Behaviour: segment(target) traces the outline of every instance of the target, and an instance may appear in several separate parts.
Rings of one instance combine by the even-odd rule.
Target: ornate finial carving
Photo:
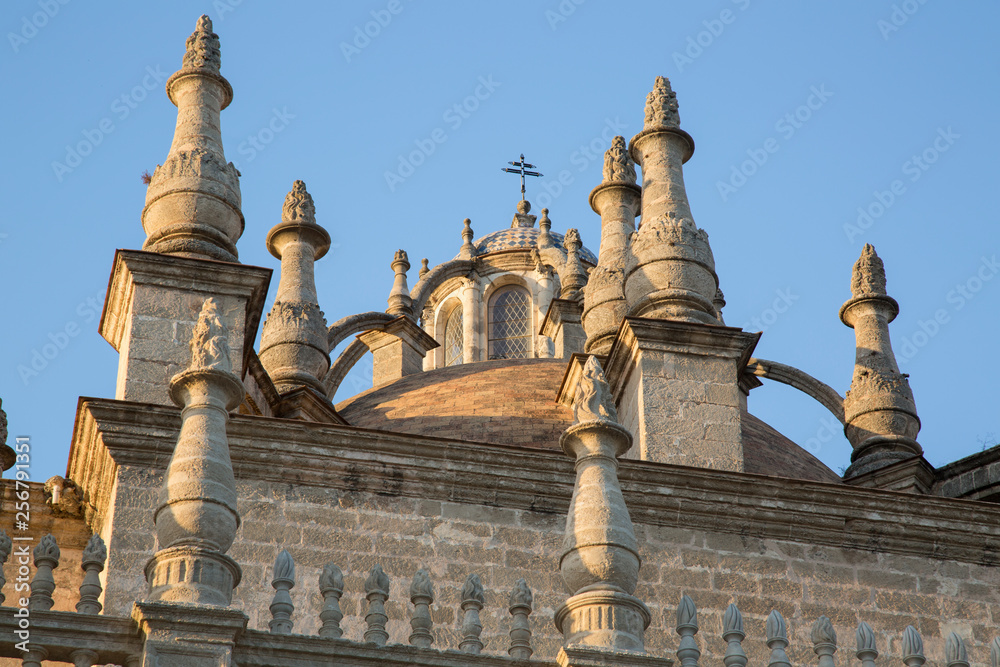
[[[388,305],[387,312],[396,316],[412,314],[412,300],[408,286],[406,273],[410,268],[407,253],[401,249],[396,251],[390,266],[394,272],[394,282],[387,301]]]
[[[584,421],[596,420],[617,422],[618,418],[610,388],[605,379],[601,365],[595,356],[591,355],[586,362],[581,379],[577,387],[573,405],[575,422],[579,423]]]
[[[969,667],[967,651],[963,640],[957,633],[951,632],[946,639],[945,652],[947,667]]]
[[[645,109],[645,128],[660,127],[679,127],[680,123],[676,94],[671,88],[669,79],[658,75],[655,80],[653,90],[648,94]]]
[[[990,645],[990,661],[991,667],[1000,667],[1000,638],[994,638]]]
[[[219,39],[217,34],[213,32],[212,20],[206,15],[202,15],[197,22],[195,30],[186,42],[186,52],[183,59],[183,67],[205,69],[219,73],[221,65],[221,55]]]
[[[104,568],[107,557],[107,549],[103,540],[98,534],[94,534],[90,539],[82,555],[81,568],[85,574],[79,589],[80,599],[76,606],[77,612],[88,614],[99,614],[102,608],[99,600],[102,590],[99,574]]]
[[[693,601],[686,593],[679,603],[676,614],[676,633],[681,636],[676,653],[681,662],[681,667],[696,667],[701,653],[693,636],[698,632],[697,610]]]
[[[55,589],[55,584],[52,572],[59,565],[60,551],[54,538],[51,534],[47,534],[40,541],[33,551],[33,558],[36,569],[36,573],[30,584],[29,609],[47,611],[54,605],[52,595]]]
[[[902,640],[902,650],[904,663],[909,667],[919,667],[924,664],[925,660],[922,638],[917,630],[911,624],[904,629]]]
[[[510,634],[510,644],[507,653],[516,660],[528,660],[533,652],[531,645],[531,632],[528,617],[532,612],[533,595],[525,580],[521,578],[516,583],[509,599],[509,613],[513,616]]]
[[[768,667],[790,667],[789,660],[785,649],[788,647],[788,641],[786,624],[782,615],[776,610],[772,610],[767,618],[765,626],[766,643],[771,652],[768,664]]]
[[[421,258],[421,266],[418,273],[418,278],[422,279],[426,274],[430,271],[428,263],[428,258]]]
[[[217,302],[213,297],[205,300],[199,315],[190,344],[192,356],[188,370],[204,370],[211,369],[232,372],[227,329],[219,314]]]
[[[636,174],[634,162],[629,153],[624,137],[615,135],[612,142],[612,146],[604,153],[603,182],[634,185],[636,181]]]
[[[583,290],[587,283],[588,276],[580,258],[580,251],[582,244],[578,230],[572,227],[567,232],[564,239],[564,243],[566,250],[566,259],[563,272],[560,276],[562,283],[560,298],[572,301],[580,301],[583,297]]]
[[[725,667],[745,667],[747,663],[747,656],[740,643],[745,638],[742,616],[735,604],[731,603],[724,612],[723,621],[723,638],[728,644],[726,652],[723,659]]]
[[[857,646],[856,655],[861,662],[863,667],[875,667],[875,660],[878,656],[876,644],[876,638],[871,626],[862,621],[859,625],[856,632],[856,644]]]
[[[527,200],[520,200],[516,207],[516,212],[512,220],[511,228],[533,228],[536,220],[536,216],[530,214],[531,206]]]
[[[479,575],[474,573],[467,576],[461,592],[461,608],[464,613],[462,628],[463,637],[460,644],[460,650],[472,654],[480,654],[483,646],[480,636],[482,632],[482,627],[479,613],[483,606],[485,600],[483,587]]]
[[[316,225],[315,203],[313,199],[306,189],[305,183],[301,180],[295,180],[291,191],[287,194],[282,207],[282,221],[287,223],[296,222],[303,224]]]
[[[272,619],[269,623],[269,629],[272,634],[290,634],[293,626],[291,618],[294,608],[289,591],[294,585],[295,571],[294,560],[287,550],[283,549],[276,557],[271,584],[276,591],[270,607]]]
[[[814,653],[818,656],[818,661],[819,667],[835,667],[833,656],[837,649],[836,643],[837,639],[836,633],[829,618],[825,616],[820,616],[811,629],[811,640],[813,644]]]
[[[428,648],[433,644],[434,638],[432,632],[432,620],[430,616],[429,607],[434,598],[432,582],[426,569],[421,568],[416,572],[411,584],[410,591],[411,602],[414,606],[414,612],[410,622],[412,629],[409,639],[411,645]]]
[[[339,603],[344,587],[343,576],[339,567],[332,563],[328,563],[323,569],[319,576],[319,588],[324,601],[320,617],[322,624],[318,634],[322,637],[339,638],[344,635],[340,625],[343,615]]]
[[[367,629],[364,634],[364,640],[383,647],[389,638],[385,628],[388,619],[385,611],[384,604],[388,598],[389,586],[389,578],[380,566],[376,563],[365,583],[366,598],[370,604],[365,618]]]
[[[853,297],[874,295],[883,296],[887,295],[886,288],[886,278],[883,260],[877,255],[873,246],[866,243],[861,254],[854,266],[852,274],[851,290]]]

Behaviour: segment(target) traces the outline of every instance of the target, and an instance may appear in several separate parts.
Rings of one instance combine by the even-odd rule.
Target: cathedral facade
[[[695,142],[681,127],[677,95],[661,76],[646,99],[642,131],[612,140],[589,202],[602,227],[588,250],[576,229],[555,230],[548,211],[515,201],[509,226],[477,235],[466,218],[450,261],[416,270],[402,249],[393,256],[386,309],[329,317],[318,302],[314,267],[332,245],[318,206],[302,181],[292,182],[278,222],[262,241],[280,264],[276,301],[264,303],[273,271],[238,261],[244,226],[238,169],[226,159],[219,127],[234,91],[221,72],[220,40],[204,15],[187,41],[182,66],[165,84],[178,115],[173,144],[150,178],[142,218],[146,243],[114,254],[99,332],[120,354],[115,397],[80,397],[66,478],[35,484],[18,480],[16,441],[1,451],[4,517],[31,507],[31,529],[7,523],[0,537],[0,664],[244,666],[522,664],[667,667],[712,662],[781,666],[849,661],[999,665],[1000,452],[989,450],[936,469],[921,456],[917,402],[893,355],[889,328],[900,307],[887,292],[886,267],[870,245],[845,275],[841,322],[855,331],[857,352],[852,384],[844,394],[793,366],[753,356],[761,334],[728,326],[708,233],[695,224],[682,176]],[[748,394],[765,380],[788,384],[818,401],[840,421],[853,450],[850,466],[840,475],[748,411]],[[333,398],[352,368],[371,352],[374,387],[335,404]]]

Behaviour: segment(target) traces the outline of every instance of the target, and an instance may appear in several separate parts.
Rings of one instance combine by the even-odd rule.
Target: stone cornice
[[[236,295],[246,298],[244,345],[242,356],[244,370],[252,351],[272,273],[272,269],[200,258],[189,258],[144,251],[120,249],[116,251],[98,332],[118,351],[124,335],[128,312],[132,302],[135,285],[147,283],[171,287],[194,294],[201,292],[205,297]]]
[[[628,460],[621,462],[620,479],[634,523],[671,526],[822,545],[951,559],[993,565],[1000,547],[1000,507],[984,503],[781,478]],[[572,461],[559,452],[461,441],[340,426],[234,415],[227,430],[236,477],[239,478],[565,514],[574,484]],[[69,475],[84,489],[86,499],[102,517],[107,512],[108,490],[117,465],[164,470],[178,435],[180,420],[178,408],[101,399],[81,399],[70,457]]]
[[[44,646],[48,653],[46,660],[72,664],[71,653],[79,649],[89,649],[98,652],[102,663],[126,664],[126,659],[142,654],[142,642],[136,632],[132,619],[99,615],[91,615],[72,612],[62,612],[31,610],[30,615],[30,644]],[[0,633],[5,639],[0,644],[0,657],[13,658],[23,658],[23,654],[14,647],[15,631],[19,626],[15,607],[1,607],[0,612]]]

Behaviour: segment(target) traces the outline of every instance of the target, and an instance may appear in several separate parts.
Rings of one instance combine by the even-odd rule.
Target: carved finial
[[[432,620],[430,616],[429,607],[434,598],[432,582],[426,569],[421,568],[416,572],[411,584],[410,591],[411,602],[414,606],[414,612],[410,622],[412,629],[409,639],[411,645],[427,648],[431,646],[434,640],[432,632]]]
[[[218,35],[214,33],[211,19],[206,15],[202,15],[197,22],[195,30],[186,42],[186,52],[183,59],[183,68],[200,68],[216,72],[220,72],[221,60],[220,45]]]
[[[92,614],[99,614],[103,607],[99,600],[102,590],[99,574],[104,568],[107,557],[107,549],[103,540],[98,534],[94,534],[90,539],[82,555],[81,568],[85,574],[79,589],[80,598],[75,608],[79,613]]]
[[[483,587],[479,575],[472,573],[466,579],[461,592],[461,608],[464,614],[462,627],[463,637],[460,644],[460,650],[472,654],[480,654],[484,645],[480,639],[482,628],[479,613],[483,606],[485,600]]]
[[[835,667],[833,656],[837,649],[836,643],[837,637],[831,621],[827,616],[820,616],[812,627],[811,634],[811,638],[814,652],[818,657],[818,661],[819,667]]]
[[[344,634],[340,626],[343,615],[339,605],[339,601],[344,589],[343,575],[339,567],[332,563],[328,563],[323,569],[319,576],[319,587],[323,600],[323,608],[319,615],[322,624],[318,634],[322,637],[339,638]]]
[[[771,652],[770,658],[768,663],[769,667],[790,667],[789,660],[785,649],[788,647],[788,641],[786,624],[782,615],[776,610],[772,610],[767,618],[765,627],[766,639],[766,643]]]
[[[863,621],[859,623],[856,633],[856,638],[857,650],[859,653],[863,651],[877,651],[875,635],[870,625]]]
[[[192,357],[188,370],[214,369],[228,372],[232,372],[227,328],[220,318],[217,302],[213,297],[205,300],[192,335],[190,346]]]
[[[586,361],[581,379],[577,387],[573,405],[575,422],[579,423],[583,421],[596,420],[617,422],[618,418],[610,388],[605,379],[602,367],[596,357],[592,355]]]
[[[679,127],[680,123],[676,93],[672,90],[669,80],[665,77],[657,76],[652,90],[647,97],[645,109],[645,128],[660,127]]]
[[[990,645],[990,657],[991,667],[1000,667],[1000,637],[994,638]]]
[[[830,619],[825,616],[820,616],[814,624],[811,631],[811,641],[815,644],[836,644],[837,638],[835,630]]]
[[[536,239],[536,244],[537,248],[542,249],[553,246],[551,234],[551,221],[549,217],[549,209],[544,207],[541,211],[541,217],[538,222],[539,226],[539,233]]]
[[[426,274],[430,271],[428,263],[428,258],[421,258],[421,266],[418,273],[418,277],[422,279]]]
[[[384,604],[388,597],[389,587],[389,578],[382,569],[377,563],[373,568],[365,583],[366,598],[370,604],[365,618],[367,629],[364,634],[364,640],[383,647],[389,638],[385,628],[388,619],[385,611]]]
[[[409,292],[406,273],[410,268],[407,253],[401,249],[396,251],[390,266],[394,273],[394,283],[389,295],[387,312],[397,316],[411,314],[412,306],[412,299]]]
[[[580,258],[580,251],[582,244],[578,230],[572,227],[567,232],[564,238],[564,243],[566,250],[566,259],[564,271],[560,276],[562,283],[560,298],[572,301],[580,301],[583,297],[583,289],[587,282],[588,276]]]
[[[471,221],[468,217],[463,220],[463,229],[461,234],[463,241],[458,257],[460,259],[471,260],[475,258],[477,254],[477,250],[475,246],[472,242],[474,237],[474,233],[471,225]]]
[[[851,287],[852,295],[856,297],[866,295],[877,295],[882,296],[886,295],[886,278],[883,260],[877,255],[873,246],[866,243],[853,269]]]
[[[947,667],[969,667],[967,651],[963,639],[956,633],[952,631],[946,639],[945,652]]]
[[[858,626],[856,633],[856,640],[857,648],[856,655],[861,662],[863,667],[875,667],[875,660],[878,656],[875,635],[871,627],[867,623],[862,621]]]
[[[531,632],[528,617],[532,612],[533,595],[525,580],[521,578],[516,583],[509,599],[509,611],[513,618],[510,633],[510,644],[507,653],[516,660],[528,660],[533,652],[531,645]]]
[[[745,637],[742,615],[735,604],[731,603],[724,612],[722,637],[728,644],[723,661],[726,667],[745,667],[747,663],[747,656],[740,643]]]
[[[681,662],[681,667],[696,667],[701,653],[693,636],[698,632],[697,610],[693,601],[686,593],[678,606],[676,616],[677,620],[676,631],[681,637],[676,653]]]
[[[76,484],[71,480],[55,475],[46,481],[43,488],[47,504],[51,505],[56,515],[80,516],[82,512],[82,495]]]
[[[925,663],[923,644],[922,639],[919,633],[913,626],[909,625],[904,630],[902,640],[902,650],[904,663],[909,667],[919,667]]]
[[[272,634],[290,634],[293,626],[291,618],[294,608],[289,591],[294,586],[295,568],[293,558],[287,550],[283,549],[275,559],[271,584],[276,591],[270,607],[272,619],[269,623],[269,629]]]
[[[301,180],[295,180],[291,191],[287,194],[282,207],[282,222],[288,223],[297,222],[304,224],[316,224],[315,204],[311,195],[307,192],[305,183]]]
[[[636,175],[634,162],[629,153],[624,137],[615,135],[612,142],[612,146],[604,153],[603,182],[634,185],[636,181]]]
[[[59,565],[60,551],[54,538],[51,534],[47,534],[40,541],[33,551],[33,558],[36,569],[36,573],[30,584],[29,609],[47,611],[54,605],[52,595],[55,589],[55,583],[51,572]]]
[[[517,205],[515,214],[512,219],[511,228],[533,228],[536,220],[536,216],[530,214],[531,206],[527,200],[520,200]]]

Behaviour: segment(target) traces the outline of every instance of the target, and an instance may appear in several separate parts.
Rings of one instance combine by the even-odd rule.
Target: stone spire
[[[642,168],[641,227],[633,239],[626,266],[625,294],[629,315],[719,325],[712,302],[719,285],[707,233],[697,227],[693,219],[684,186],[682,165],[693,155],[694,141],[679,125],[676,96],[665,77],[657,77],[652,91],[647,98],[644,129],[631,140],[630,155]]]
[[[597,267],[590,274],[585,295],[582,323],[587,335],[584,351],[589,354],[607,355],[627,308],[624,290],[626,261],[629,250],[629,237],[635,230],[635,218],[638,213],[641,200],[641,190],[636,184],[635,166],[622,136],[615,136],[604,158],[603,182],[590,193],[590,204],[593,210],[601,216],[602,233]]]
[[[395,274],[393,286],[389,295],[387,313],[398,316],[412,316],[412,301],[409,291],[406,274],[410,267],[407,254],[404,250],[400,249],[395,252],[393,260],[390,265]]]
[[[280,223],[272,228],[266,237],[266,245],[270,253],[281,261],[281,274],[275,303],[262,329],[260,359],[279,392],[286,392],[301,386],[308,386],[325,395],[321,380],[330,366],[327,338],[327,324],[319,305],[315,286],[314,263],[328,252],[331,240],[326,230],[316,223],[314,202],[303,181],[297,179],[285,199]]]
[[[167,157],[154,171],[147,192],[141,223],[148,236],[142,249],[154,252],[235,262],[238,256],[236,244],[244,229],[238,170],[225,159],[221,137],[220,112],[230,104],[233,94],[231,85],[220,73],[219,40],[207,15],[198,19],[195,32],[188,38],[182,68],[169,78],[166,85],[168,98],[179,108],[174,138]]]
[[[537,248],[541,250],[553,246],[551,234],[551,221],[548,215],[548,209],[544,207],[541,211],[541,217],[538,222],[539,226],[539,234],[536,241]]]
[[[887,295],[884,265],[871,245],[866,244],[853,270],[851,286],[852,296],[840,309],[840,317],[843,323],[856,331],[856,360],[851,387],[845,398],[845,434],[853,447],[852,462],[844,475],[848,478],[878,469],[899,461],[922,455],[922,449],[916,440],[920,424],[906,374],[900,373],[891,345],[888,325],[899,312],[897,301]]]
[[[233,588],[240,582],[241,570],[237,563],[225,554],[233,542],[240,520],[236,505],[235,481],[229,453],[226,429],[230,411],[239,405],[244,395],[243,385],[232,372],[227,332],[214,299],[207,299],[202,308],[190,342],[191,360],[188,369],[171,378],[170,396],[182,410],[180,435],[165,474],[154,519],[159,548],[146,566],[150,600],[227,606],[231,601]]]
[[[567,519],[560,568],[563,579],[572,596],[556,611],[555,622],[564,636],[564,646],[581,645],[597,649],[644,651],[644,632],[651,619],[647,606],[634,596],[640,564],[637,541],[619,483],[617,458],[631,448],[632,436],[617,421],[613,398],[596,357],[590,356],[586,362],[573,404],[576,423],[565,431],[560,440],[563,451],[576,459],[576,481]]]
[[[583,296],[583,289],[587,284],[588,276],[580,258],[580,250],[582,246],[581,238],[577,229],[572,228],[567,231],[564,242],[566,250],[566,269],[559,298],[575,302],[581,301]]]

